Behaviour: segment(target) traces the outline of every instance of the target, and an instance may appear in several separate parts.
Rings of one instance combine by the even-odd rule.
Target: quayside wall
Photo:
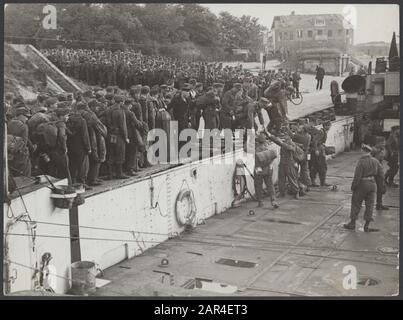
[[[6,260],[10,262],[5,268],[9,286],[8,293],[34,289],[33,277],[35,268],[39,268],[43,254],[49,252],[53,258],[49,263],[56,274],[56,292],[64,294],[68,291],[70,284],[70,266],[73,261],[81,260],[94,261],[100,269],[105,269],[125,259],[131,258],[183,231],[184,227],[179,225],[176,216],[175,207],[178,194],[185,189],[192,190],[194,197],[195,220],[200,223],[212,216],[226,211],[234,199],[232,184],[236,160],[243,156],[243,152],[239,150],[232,153],[186,164],[137,180],[130,184],[86,197],[84,204],[70,210],[55,208],[50,197],[51,191],[47,186],[26,194],[21,198],[14,198],[10,204],[4,204],[4,232],[9,234],[5,236]],[[354,121],[352,117],[339,117],[333,122],[325,145],[336,147],[336,153],[348,151],[352,145]],[[32,221],[37,221],[36,225],[10,218],[12,214],[16,217],[27,211]],[[247,173],[247,187],[254,194],[253,180]],[[277,180],[278,157],[274,162],[274,179]],[[280,149],[272,143],[278,154]],[[57,184],[67,184],[64,179]]]

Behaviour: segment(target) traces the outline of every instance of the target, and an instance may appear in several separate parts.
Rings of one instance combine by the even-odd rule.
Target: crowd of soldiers
[[[298,199],[312,188],[319,186],[316,181],[318,175],[320,186],[329,186],[326,180],[328,149],[325,145],[331,122],[325,122],[320,130],[305,122],[291,123],[287,117],[287,93],[291,88],[298,92],[300,76],[298,72],[277,72],[270,70],[254,75],[241,67],[221,67],[213,79],[214,83],[200,82],[204,79],[187,77],[178,81],[176,73],[163,83],[150,86],[148,82],[132,85],[127,90],[118,86],[96,87],[85,92],[65,93],[54,96],[40,94],[35,101],[29,102],[10,93],[5,94],[8,139],[9,169],[12,176],[28,176],[45,174],[60,178],[67,178],[70,184],[83,184],[87,190],[102,184],[103,179],[123,179],[137,175],[138,171],[151,165],[147,159],[148,141],[148,132],[156,127],[167,131],[170,121],[178,121],[178,132],[188,128],[199,130],[201,117],[204,121],[204,129],[253,129],[257,131],[256,152],[266,152],[270,141],[280,146],[280,159],[278,177],[280,198],[288,192]],[[255,186],[257,199],[262,206],[263,181],[272,199],[273,206],[277,206],[272,185],[272,172],[270,160],[255,167]],[[386,175],[389,183],[393,182],[396,171],[395,165]],[[266,125],[263,120],[263,111],[267,113],[270,122]],[[227,80],[218,80],[218,74],[228,76]],[[390,150],[399,145],[389,142]],[[63,51],[57,51],[49,51],[56,56]],[[155,61],[142,56],[141,61]]]

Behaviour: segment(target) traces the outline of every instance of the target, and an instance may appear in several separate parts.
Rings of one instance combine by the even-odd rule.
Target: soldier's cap
[[[372,148],[368,145],[363,143],[361,146],[361,149],[366,152],[371,152],[372,150]]]
[[[108,92],[113,92],[114,91],[114,87],[110,86],[109,85],[106,89],[106,92],[110,93]]]
[[[242,88],[242,84],[240,83],[234,83],[233,86],[233,88],[240,89]]]
[[[259,102],[267,105],[271,102],[267,99],[268,98],[263,97],[262,96],[259,100]]]
[[[150,87],[146,85],[144,86],[142,86],[140,92],[142,94],[148,94],[150,91]]]
[[[114,95],[114,97],[113,97],[115,102],[120,103],[118,102],[123,102],[125,99],[126,98],[122,95]]]
[[[62,101],[57,103],[57,108],[66,108],[70,107],[70,103],[67,101]]]
[[[89,108],[96,107],[98,105],[98,101],[95,99],[90,99],[92,100],[88,101],[88,106]]]
[[[95,97],[92,91],[90,90],[88,90],[83,93],[83,97],[88,98],[95,98]]]
[[[190,91],[192,88],[192,86],[188,83],[184,83],[181,88],[182,91]]]
[[[207,92],[211,91],[213,88],[213,86],[208,86],[206,89]]]
[[[105,96],[100,96],[102,97],[97,98],[97,101],[101,103],[106,103],[107,102],[107,98],[106,100]]]
[[[87,109],[87,103],[83,102],[85,101],[81,101],[77,103],[76,106],[76,110],[83,110]]]
[[[29,115],[30,117],[30,111],[29,109],[24,106],[26,105],[19,107],[16,108],[16,116],[23,115],[28,117]]]
[[[112,100],[114,97],[113,93],[108,93],[103,97],[107,100]]]
[[[56,115],[59,116],[64,116],[69,114],[70,113],[70,109],[68,108],[59,108],[55,110]]]
[[[67,97],[66,94],[62,93],[58,94],[57,97],[58,101],[67,101]]]
[[[378,147],[372,147],[371,154],[373,157],[377,156],[379,154],[383,151],[383,149]]]
[[[206,97],[213,98],[215,98],[216,95],[215,95],[214,91],[210,90],[206,93]]]
[[[263,143],[266,142],[267,138],[266,140],[266,135],[262,132],[260,133],[256,136],[255,141],[259,143]]]
[[[202,88],[203,87],[203,83],[199,82],[198,81],[195,85],[195,88]]]
[[[133,104],[134,100],[131,98],[126,98],[126,100],[124,102],[125,105],[129,105]]]
[[[162,90],[165,90],[169,87],[165,84],[164,84],[160,86],[161,91]]]
[[[46,94],[39,94],[37,97],[37,101],[41,102],[45,101],[48,97]]]
[[[34,114],[38,113],[43,112],[43,113],[47,111],[47,108],[43,106],[37,106],[32,109],[32,113]]]
[[[12,100],[14,96],[14,94],[10,92],[6,93],[5,96],[6,100]]]
[[[215,83],[213,83],[213,87],[216,88],[223,88],[224,86],[224,84],[219,82]]]
[[[52,97],[51,97],[47,99],[46,98],[45,105],[52,105],[57,103],[58,101],[56,98]]]

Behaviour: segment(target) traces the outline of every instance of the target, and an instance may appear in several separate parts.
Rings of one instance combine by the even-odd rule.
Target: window
[[[297,30],[297,38],[303,38],[303,30]]]
[[[328,37],[332,37],[333,35],[332,30],[328,30]]]
[[[283,38],[284,40],[288,40],[288,33],[286,32],[283,33]]]
[[[290,40],[293,40],[294,38],[294,34],[291,30],[290,35]]]
[[[315,26],[325,26],[325,21],[324,19],[316,18],[315,21]]]
[[[340,29],[338,31],[338,36],[342,36],[343,35],[343,31],[344,30]]]
[[[282,36],[283,36],[281,31],[280,33],[279,31],[279,40],[282,40]]]
[[[323,34],[323,30],[319,30],[321,29],[317,30],[317,35],[321,36]]]
[[[346,29],[346,35],[349,35],[349,31],[350,30]]]
[[[313,37],[313,33],[312,30],[308,30],[308,37],[311,38]]]

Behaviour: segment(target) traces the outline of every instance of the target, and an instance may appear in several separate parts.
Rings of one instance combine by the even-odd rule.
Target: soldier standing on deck
[[[290,188],[290,192],[294,195],[295,199],[299,200],[299,192],[300,190],[298,180],[298,164],[295,160],[294,156],[297,148],[296,144],[294,143],[289,135],[284,135],[283,141],[267,132],[268,138],[281,147],[280,152],[280,160],[278,172],[278,182],[280,197],[284,197],[286,189],[286,181],[288,181]]]
[[[71,177],[73,183],[80,183],[85,184],[89,168],[89,156],[91,153],[91,148],[87,124],[85,120],[81,115],[81,111],[87,109],[87,104],[83,102],[79,102],[76,106],[76,112],[70,115],[67,124],[68,129],[71,133],[68,137],[67,143],[68,149],[68,153]]]
[[[263,181],[266,185],[268,194],[271,200],[272,208],[278,208],[279,206],[275,198],[275,192],[272,179],[273,175],[273,171],[272,162],[277,156],[275,152],[271,152],[264,133],[260,133],[256,138],[255,143],[255,159],[254,182],[256,196],[258,203],[259,208],[264,206],[262,201],[263,195]]]
[[[363,151],[367,152],[367,154],[363,155],[359,160],[356,167],[351,187],[352,193],[353,191],[351,202],[350,221],[348,224],[344,224],[344,228],[350,230],[355,230],[357,220],[361,207],[363,201],[365,201],[365,206],[364,221],[365,219],[364,231],[369,233],[369,224],[373,220],[372,216],[375,199],[375,195],[377,191],[377,181],[383,180],[381,165],[379,161],[369,153],[371,150],[370,146],[363,145]],[[377,156],[381,149],[375,149],[371,151],[373,155]]]
[[[222,103],[221,101],[222,107],[220,113],[221,130],[222,129],[233,129],[233,125],[235,114],[235,106],[236,108],[235,102],[237,95],[241,92],[242,88],[242,84],[240,83],[234,83],[232,89],[224,93],[222,99]]]
[[[116,179],[125,179],[129,176],[124,175],[122,170],[122,166],[125,160],[126,143],[129,143],[126,120],[125,113],[122,107],[124,97],[119,95],[115,95],[114,98],[115,104],[106,112],[106,124],[108,131],[107,155],[108,171],[108,178],[109,180],[113,179],[113,170],[115,166],[116,172]]]
[[[321,186],[331,186],[326,183],[327,165],[326,160],[325,149],[325,145],[327,138],[327,134],[331,126],[331,121],[327,121],[323,124],[323,128],[316,134],[312,137],[311,150],[311,159],[309,163],[310,175],[312,187],[319,187],[315,182],[317,174],[319,175],[320,183]]]
[[[393,181],[395,176],[398,172],[399,168],[400,134],[399,129],[401,128],[398,126],[394,126],[388,139],[386,143],[386,155],[385,159],[389,167],[385,175],[385,181],[387,185],[394,188],[399,186]]]

